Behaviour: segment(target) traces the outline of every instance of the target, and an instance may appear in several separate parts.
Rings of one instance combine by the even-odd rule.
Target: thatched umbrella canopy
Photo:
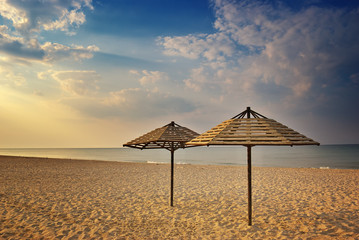
[[[246,110],[230,119],[225,121],[208,131],[193,139],[186,144],[199,146],[220,145],[242,145],[247,147],[248,180],[248,224],[252,226],[252,196],[251,173],[251,147],[258,145],[274,145],[283,146],[306,145],[319,145],[319,143],[291,129],[284,125],[266,117],[254,111],[253,112],[248,106]]]
[[[128,147],[140,149],[159,149],[163,148],[169,150],[171,153],[171,184],[170,201],[170,205],[173,206],[173,196],[174,174],[174,151],[180,148],[194,147],[196,145],[185,144],[187,142],[196,137],[200,135],[199,134],[185,127],[179,125],[172,121],[172,122],[162,127],[158,128],[131,141],[123,145],[124,147]]]

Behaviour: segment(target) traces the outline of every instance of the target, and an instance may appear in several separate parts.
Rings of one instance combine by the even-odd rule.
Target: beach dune
[[[74,239],[241,239],[359,239],[359,170],[274,168],[254,167],[252,172],[253,182],[253,226],[247,226],[247,184],[246,167],[226,166],[175,165],[174,208],[169,206],[170,164],[149,164],[19,157],[0,156],[0,239],[51,239],[55,238]]]

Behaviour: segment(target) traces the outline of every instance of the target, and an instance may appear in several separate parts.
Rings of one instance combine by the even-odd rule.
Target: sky
[[[227,0],[105,0],[0,0],[0,148],[55,147],[117,147],[149,131],[167,124],[172,121],[201,133],[238,114],[248,107],[265,116],[273,119],[323,144],[359,144],[359,1],[311,0],[266,1],[260,0],[243,1]]]

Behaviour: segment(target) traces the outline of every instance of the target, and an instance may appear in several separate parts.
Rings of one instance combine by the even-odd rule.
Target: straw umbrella
[[[123,145],[124,147],[128,147],[140,149],[159,149],[163,148],[169,150],[171,153],[171,183],[170,202],[170,206],[173,206],[173,196],[174,174],[174,153],[177,149],[181,148],[194,147],[185,143],[198,136],[199,134],[185,127],[179,125],[172,121],[172,122],[160,128],[158,128],[131,141]]]
[[[247,109],[239,114],[230,119],[223,122],[210,130],[191,140],[188,144],[200,146],[208,145],[242,145],[247,147],[248,184],[248,225],[252,225],[252,202],[251,165],[251,147],[258,145],[274,145],[283,146],[306,145],[318,145],[320,144],[285,126],[254,111],[247,107]]]

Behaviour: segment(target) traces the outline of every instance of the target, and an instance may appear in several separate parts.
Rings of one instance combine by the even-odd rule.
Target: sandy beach
[[[253,167],[253,226],[247,226],[247,190],[246,167],[222,166],[176,165],[175,174],[174,208],[169,206],[170,164],[148,164],[56,159],[13,157],[0,156],[0,239],[359,239],[359,170],[313,169],[273,168]]]

